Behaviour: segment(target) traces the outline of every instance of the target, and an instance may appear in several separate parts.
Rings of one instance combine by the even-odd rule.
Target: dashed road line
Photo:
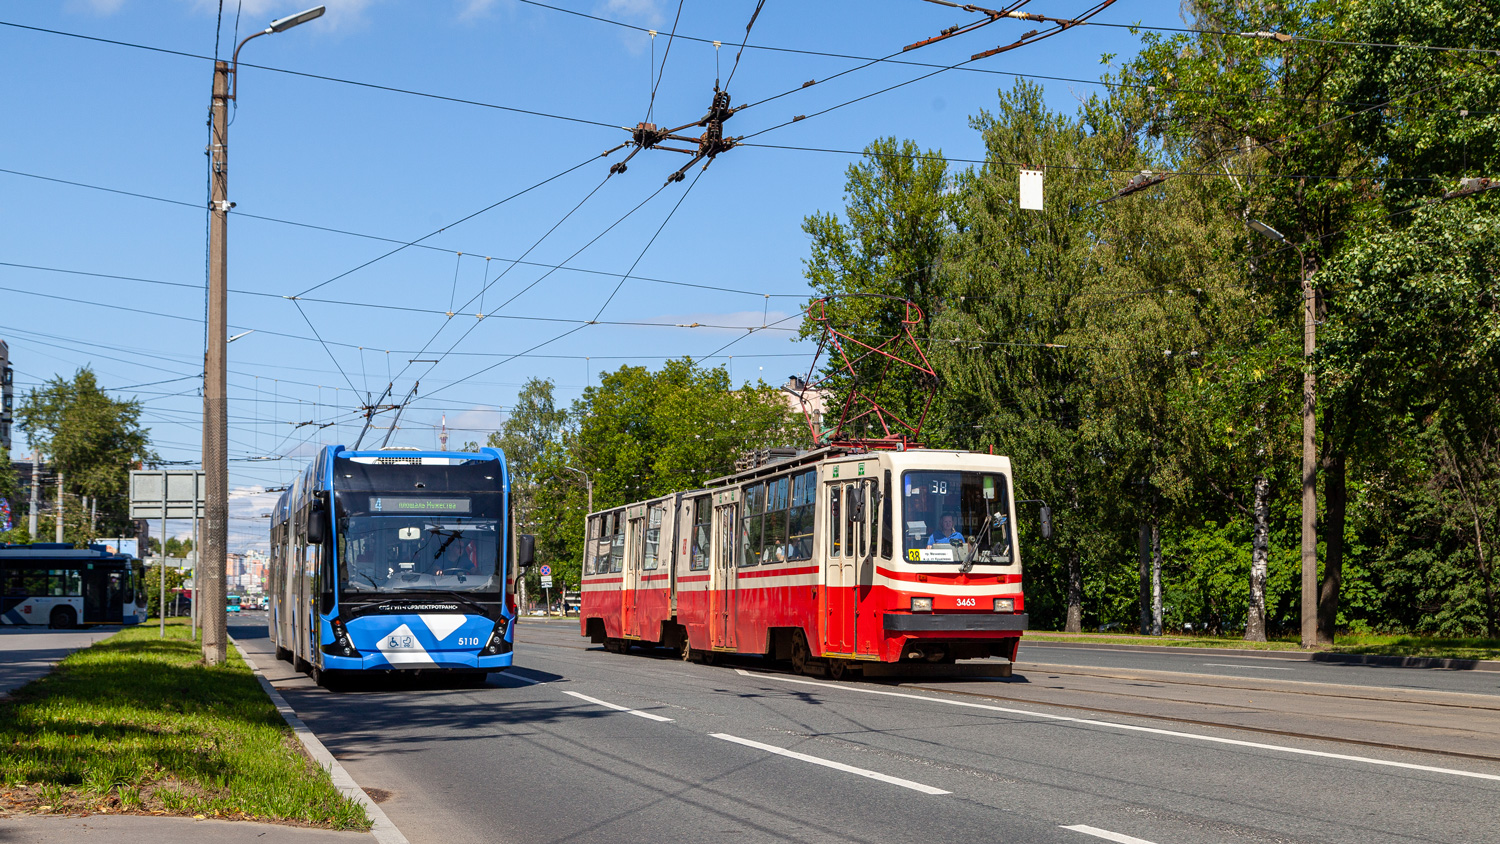
[[[617,711],[623,712],[658,722],[671,722],[673,719],[652,713],[634,709],[616,704],[611,703],[573,691],[565,691],[564,693],[587,702]]]
[[[1062,826],[1061,828],[1081,833],[1121,844],[1155,844],[1143,839],[1086,825],[1076,825]]]
[[[931,795],[943,795],[951,792],[920,783],[841,763],[754,741],[723,733],[710,733],[711,737],[757,749],[774,754],[853,774]]]

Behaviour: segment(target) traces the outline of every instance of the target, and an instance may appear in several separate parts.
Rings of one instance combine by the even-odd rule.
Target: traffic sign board
[[[540,575],[544,577],[549,577],[552,573],[550,565],[543,564],[540,569]]]
[[[544,574],[540,579],[541,583],[541,587],[545,589],[550,589],[552,585],[552,578]]]

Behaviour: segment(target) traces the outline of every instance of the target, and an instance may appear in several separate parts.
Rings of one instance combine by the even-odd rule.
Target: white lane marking
[[[1203,663],[1204,666],[1240,668],[1246,669],[1265,670],[1274,670],[1291,671],[1296,669],[1280,667],[1234,664]]]
[[[1123,834],[1086,825],[1081,825],[1062,826],[1061,828],[1081,833],[1121,844],[1153,844],[1153,842]]]
[[[633,709],[594,698],[572,691],[565,691],[564,693],[588,702],[614,710],[627,713],[658,722],[670,722],[674,719],[647,712]]]
[[[528,678],[521,675],[508,672],[504,672],[497,675],[500,679],[514,679],[532,685],[542,685],[552,681],[545,681]]]
[[[742,675],[790,683],[822,687],[831,689],[930,702],[965,708],[978,709],[1055,721],[1129,731],[1306,756],[1331,759],[1493,781],[1500,781],[1500,775],[1475,772],[1277,745],[1158,728],[1057,715],[1047,713],[911,694],[799,679],[771,674],[757,674],[741,669],[735,669]],[[1139,717],[1150,719],[1149,715]]]
[[[782,756],[865,777],[931,795],[944,795],[952,792],[904,779],[861,768],[856,767],[766,744],[722,733],[710,733],[712,737]]]

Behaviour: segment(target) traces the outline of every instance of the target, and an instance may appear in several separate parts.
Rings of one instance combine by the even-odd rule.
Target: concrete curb
[[[361,804],[373,822],[371,833],[380,844],[409,844],[407,839],[382,810],[354,780],[301,719],[234,639],[231,635],[228,640],[234,645],[242,660],[251,668],[262,687],[312,759],[320,766],[328,770],[334,786],[347,797]]]
[[[1052,647],[1106,650],[1144,654],[1158,653],[1230,656],[1228,657],[1334,664],[1429,669],[1500,671],[1500,661],[1398,656],[1312,651],[1185,647],[1061,641],[1042,639],[1027,639],[1023,637],[1022,646],[1029,644]]]

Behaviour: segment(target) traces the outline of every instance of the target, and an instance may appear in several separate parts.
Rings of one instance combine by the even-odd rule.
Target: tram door
[[[735,560],[739,539],[737,532],[738,501],[715,507],[712,575],[710,585],[710,643],[712,647],[733,648],[735,643],[737,570]]]
[[[863,503],[857,512],[851,509],[848,515],[848,549],[852,557],[848,571],[851,577],[851,609],[854,619],[851,623],[851,639],[857,641],[850,646],[861,654],[874,651],[883,613],[861,613],[862,604],[872,591],[874,580],[874,555],[878,548],[877,541],[878,516],[880,505],[878,498],[878,482],[867,478],[856,486],[861,491]]]
[[[636,616],[637,606],[637,591],[644,555],[645,519],[643,513],[628,520],[626,555],[623,576],[621,602],[621,614],[622,636],[638,636]]]
[[[855,563],[854,550],[855,538],[851,529],[851,516],[855,484],[829,484],[826,506],[829,526],[829,544],[825,558],[824,581],[824,592],[826,600],[825,649],[831,653],[848,654],[854,652],[855,626]]]

